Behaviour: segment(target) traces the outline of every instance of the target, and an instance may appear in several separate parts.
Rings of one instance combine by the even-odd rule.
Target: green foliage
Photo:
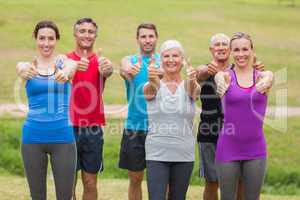
[[[1,119],[0,128],[0,145],[1,149],[0,154],[0,168],[4,169],[11,173],[19,175],[23,175],[23,168],[20,156],[20,133],[21,121],[19,120],[7,120]]]

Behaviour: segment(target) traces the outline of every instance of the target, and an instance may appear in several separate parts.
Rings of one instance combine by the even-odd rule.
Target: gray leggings
[[[76,166],[76,146],[74,142],[69,144],[21,144],[21,151],[26,175],[30,190],[32,200],[47,200],[46,189],[47,179],[48,157],[48,153],[50,156],[50,160],[54,178],[56,194],[56,200],[70,200],[72,196]]]
[[[147,184],[148,188],[149,200],[166,200],[166,194],[168,184],[169,186],[169,195],[168,199],[175,200],[185,200],[186,193],[188,189],[189,183],[193,168],[193,162],[170,162],[150,161],[146,161],[147,169]]]
[[[259,159],[255,160],[236,161],[230,162],[216,162],[217,172],[219,179],[220,188],[221,192],[221,200],[231,200],[236,199],[235,195],[239,179],[241,179],[244,190],[244,200],[258,200],[263,183],[266,170],[266,159]]]

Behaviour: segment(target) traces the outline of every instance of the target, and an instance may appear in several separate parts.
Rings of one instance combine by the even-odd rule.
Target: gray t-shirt
[[[195,139],[193,133],[193,120],[195,113],[195,105],[193,100],[188,95],[185,89],[183,80],[179,85],[174,95],[171,92],[163,81],[160,81],[160,87],[155,98],[151,101],[147,101],[147,108],[149,124],[149,131],[146,138],[145,151],[146,149],[146,160],[177,162],[189,162],[194,161],[194,151]]]

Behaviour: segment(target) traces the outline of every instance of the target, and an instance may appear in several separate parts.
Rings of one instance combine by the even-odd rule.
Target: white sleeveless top
[[[146,149],[146,160],[176,162],[190,162],[194,161],[194,151],[195,139],[193,133],[193,121],[195,113],[195,102],[190,98],[185,89],[183,80],[178,86],[174,95],[163,81],[160,81],[160,87],[155,98],[151,101],[147,101],[147,108],[149,124],[149,131],[146,138],[145,151]]]

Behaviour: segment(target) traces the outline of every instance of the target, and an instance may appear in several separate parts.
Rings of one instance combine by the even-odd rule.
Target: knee
[[[143,180],[143,173],[139,173],[140,172],[136,173],[129,173],[129,179],[131,184],[136,185],[141,185],[141,184]]]
[[[207,191],[208,190],[214,192],[214,191],[217,192],[218,188],[218,182],[206,181],[205,187]]]
[[[88,180],[84,180],[83,183],[84,190],[87,192],[95,192],[97,189],[97,183],[96,181],[87,179]]]

